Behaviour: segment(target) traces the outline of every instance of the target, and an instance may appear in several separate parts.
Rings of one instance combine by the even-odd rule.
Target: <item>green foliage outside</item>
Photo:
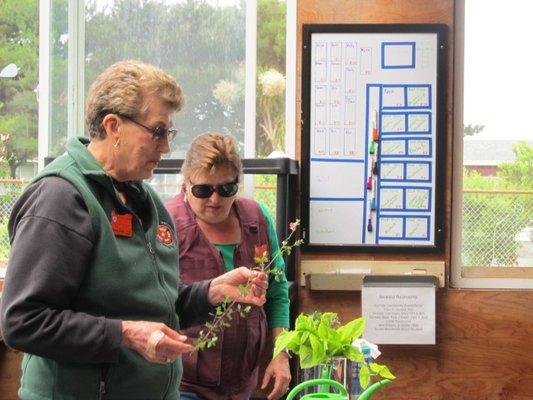
[[[516,156],[515,162],[511,163],[503,163],[499,165],[498,178],[500,178],[503,186],[507,188],[533,190],[533,147],[528,146],[525,142],[519,142],[514,146],[513,150]]]
[[[256,150],[258,157],[264,157],[276,150],[283,150],[285,146],[284,140],[285,136],[285,87],[286,33],[286,2],[277,0],[258,0],[258,22],[257,45],[258,62],[257,83],[257,101],[256,105],[257,115],[256,129],[257,139],[257,146]]]
[[[0,167],[2,176],[8,175],[12,178],[16,178],[17,167],[29,160],[35,159],[37,152],[37,111],[38,107],[35,90],[38,82],[38,50],[39,46],[38,29],[38,0],[1,0],[0,5],[0,70],[13,62],[19,69],[15,77],[0,78]]]
[[[4,218],[0,220],[0,260],[4,260],[8,259],[9,253],[9,245],[6,244],[9,243],[8,226],[7,228],[8,224],[7,218]]]
[[[505,163],[500,165],[500,170],[495,178],[482,177],[478,172],[464,172],[463,179],[463,187],[465,191],[463,196],[462,243],[462,266],[510,266],[517,265],[517,251],[520,245],[515,239],[516,234],[524,228],[533,224],[533,199],[531,194],[517,193],[511,191],[533,191],[533,148],[524,143],[518,143],[514,148],[517,160],[513,163]],[[492,194],[488,192],[476,193],[468,192],[469,189],[491,191],[506,190],[512,193],[500,193]]]

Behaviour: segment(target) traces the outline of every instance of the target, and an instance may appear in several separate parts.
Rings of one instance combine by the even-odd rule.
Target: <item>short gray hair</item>
[[[181,88],[174,78],[158,67],[135,60],[128,60],[114,63],[101,73],[90,87],[86,102],[85,120],[91,138],[105,138],[106,133],[102,125],[103,118],[108,114],[114,113],[124,115],[131,118],[137,118],[147,111],[148,105],[145,101],[149,95],[155,94],[159,97],[175,111],[179,111],[183,107],[184,98]]]

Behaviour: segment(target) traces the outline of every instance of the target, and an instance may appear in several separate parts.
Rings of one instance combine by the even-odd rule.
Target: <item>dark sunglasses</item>
[[[197,198],[204,199],[209,198],[216,191],[220,196],[225,197],[232,197],[237,193],[238,189],[238,184],[237,180],[231,182],[220,184],[215,185],[203,184],[196,184],[191,186],[191,191],[193,195]]]
[[[154,128],[151,128],[125,115],[121,114],[115,114],[120,117],[134,123],[143,128],[151,134],[154,141],[158,141],[166,138],[170,142],[177,136],[178,132],[176,129],[168,129],[163,126],[158,126]]]

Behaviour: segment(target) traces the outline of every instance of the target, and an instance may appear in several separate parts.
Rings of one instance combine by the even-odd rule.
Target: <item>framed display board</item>
[[[373,25],[303,25],[302,95],[302,224],[305,243],[303,250],[347,251],[360,250],[371,251],[437,253],[442,251],[444,228],[444,168],[446,137],[446,26],[437,24]]]

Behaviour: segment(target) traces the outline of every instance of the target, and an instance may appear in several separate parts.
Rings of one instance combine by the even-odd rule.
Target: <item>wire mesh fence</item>
[[[506,191],[464,190],[463,195],[462,228],[462,267],[477,266],[529,266],[533,267],[533,191]]]
[[[9,239],[7,226],[9,217],[11,213],[14,204],[22,192],[28,181],[22,180],[1,179],[0,182],[0,260],[7,259],[9,251]]]
[[[462,234],[462,266],[533,266],[533,191],[502,191],[464,190],[463,195]],[[15,180],[0,180],[0,259],[7,259],[9,250],[9,240],[7,228],[8,219],[14,204],[20,195],[27,181]],[[254,198],[265,204],[274,219],[276,215],[276,190],[275,177],[258,175],[254,181]],[[151,182],[165,199],[178,192],[179,188],[176,183]]]

